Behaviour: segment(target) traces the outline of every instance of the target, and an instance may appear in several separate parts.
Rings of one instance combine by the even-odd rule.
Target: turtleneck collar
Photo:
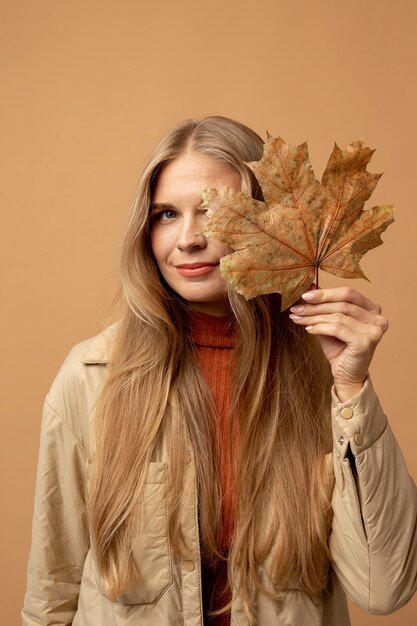
[[[190,311],[188,315],[191,337],[195,345],[206,347],[229,348],[234,348],[235,344],[235,338],[236,328],[234,316],[215,316],[200,312]]]

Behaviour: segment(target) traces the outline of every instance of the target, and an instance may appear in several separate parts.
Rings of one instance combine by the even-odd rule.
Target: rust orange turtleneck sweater
[[[193,342],[196,347],[198,364],[206,380],[211,391],[218,415],[217,434],[217,457],[222,498],[223,538],[223,547],[226,552],[233,532],[235,508],[229,469],[226,460],[227,417],[230,404],[232,358],[235,341],[235,327],[233,318],[227,317],[217,317],[201,313],[191,312],[189,319],[191,335]],[[210,626],[230,626],[230,614],[213,617],[208,616],[208,611],[217,609],[225,605],[230,599],[230,595],[225,594],[224,590],[227,582],[227,564],[224,560],[213,567],[202,560],[202,579],[204,623]]]

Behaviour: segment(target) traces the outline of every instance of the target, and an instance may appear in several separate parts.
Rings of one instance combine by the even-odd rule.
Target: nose
[[[178,234],[177,247],[179,250],[184,251],[195,249],[201,249],[206,247],[207,243],[206,237],[200,233],[201,225],[197,222],[199,221],[194,219],[192,220],[184,220],[181,228]]]

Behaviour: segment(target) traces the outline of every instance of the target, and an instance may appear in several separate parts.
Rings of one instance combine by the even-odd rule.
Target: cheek
[[[227,256],[233,252],[233,249],[225,244],[224,244],[220,242],[216,242],[217,244],[217,252],[219,257]]]
[[[226,256],[232,253],[233,249],[227,245],[213,238],[208,238],[206,239],[208,247],[213,255],[219,258]]]
[[[151,249],[154,256],[157,262],[163,259],[166,253],[167,247],[168,249],[168,244],[166,236],[162,233],[160,229],[156,228],[151,232],[150,239]]]

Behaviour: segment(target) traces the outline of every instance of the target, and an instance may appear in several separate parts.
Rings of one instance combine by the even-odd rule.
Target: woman
[[[373,353],[387,326],[379,306],[350,288],[310,290],[292,310],[280,313],[280,297],[275,294],[246,301],[228,288],[219,273],[219,259],[230,251],[225,245],[200,234],[207,217],[201,207],[201,190],[219,182],[261,198],[259,186],[244,162],[258,160],[262,154],[262,141],[252,130],[220,116],[179,124],[158,144],[141,178],[123,243],[121,263],[123,309],[120,322],[94,338],[75,347],[66,360],[45,402],[32,543],[23,624],[73,624],[78,626],[235,624],[343,626],[349,624],[345,592],[367,611],[386,614],[408,601],[416,586],[417,537],[415,531],[417,512],[416,492],[367,375]]]

